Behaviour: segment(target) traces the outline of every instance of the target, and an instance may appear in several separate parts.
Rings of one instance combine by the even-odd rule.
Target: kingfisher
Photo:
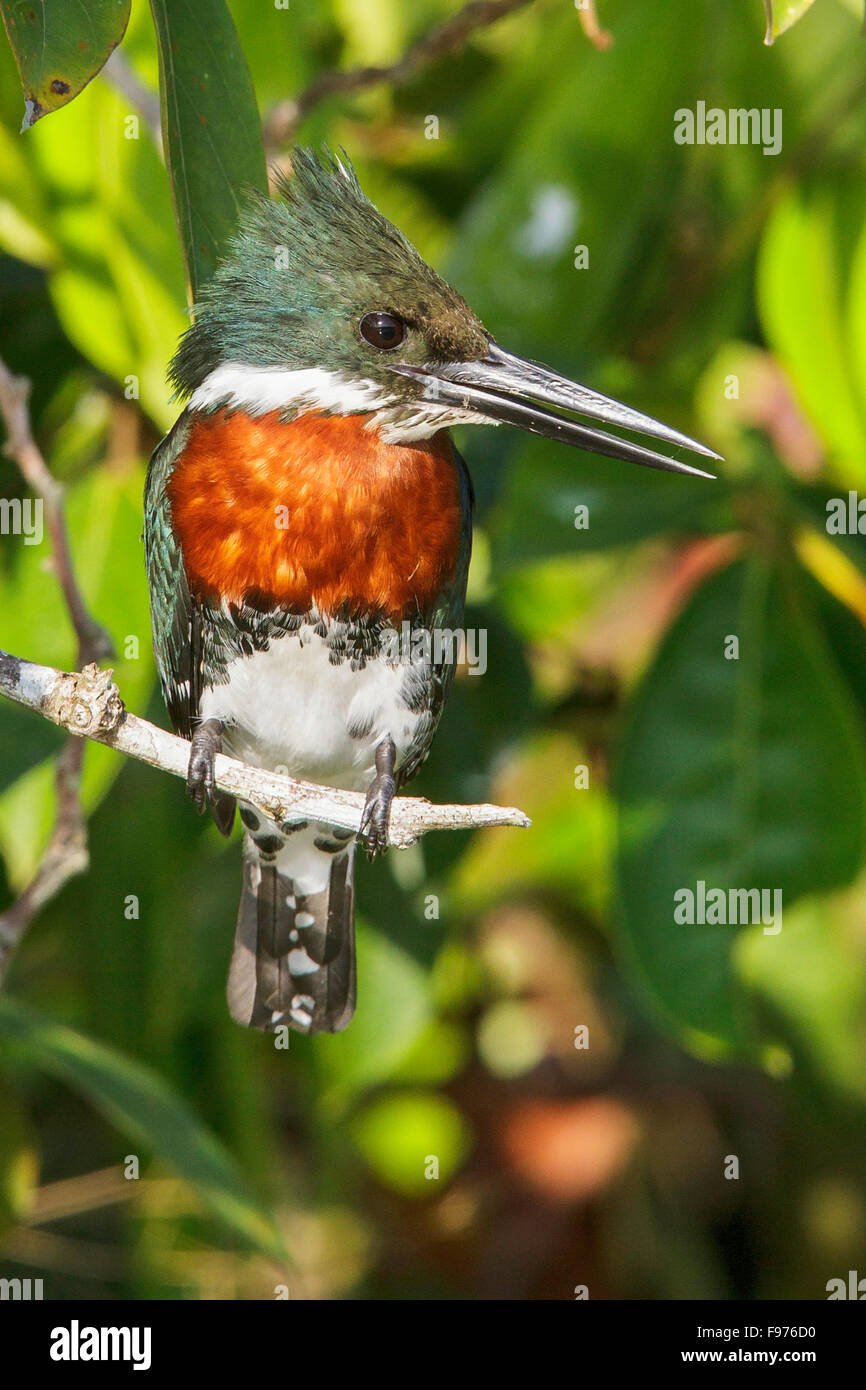
[[[187,790],[200,812],[207,807],[223,835],[232,831],[236,802],[215,786],[214,760],[221,751],[249,765],[366,795],[359,834],[318,822],[275,823],[243,803],[243,885],[227,988],[230,1015],[241,1024],[271,1032],[282,1025],[304,1034],[343,1031],[355,1008],[354,855],[359,841],[373,858],[386,849],[391,800],[417,773],[429,751],[457,666],[458,644],[433,639],[461,631],[472,537],[473,489],[466,466],[448,435],[452,425],[505,423],[594,453],[674,472],[712,477],[701,468],[585,422],[600,421],[708,458],[720,456],[674,429],[501,348],[466,303],[365,196],[347,157],[296,149],[273,197],[250,194],[227,254],[197,300],[168,372],[183,411],[150,460],[145,491],[145,547],[155,652],[161,685],[174,730],[190,742]]]

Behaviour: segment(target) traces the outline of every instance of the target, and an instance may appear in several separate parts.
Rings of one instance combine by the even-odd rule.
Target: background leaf
[[[618,878],[621,905],[619,939],[654,1001],[675,1024],[710,1046],[749,1051],[759,1044],[750,1008],[730,966],[736,928],[729,925],[682,925],[674,922],[675,894],[704,880],[708,888],[758,888],[781,891],[784,912],[806,892],[851,880],[862,859],[866,809],[866,773],[861,726],[804,599],[802,580],[789,568],[778,571],[758,556],[729,567],[699,588],[665,640],[634,701],[621,749],[617,787],[620,806]],[[739,639],[739,659],[726,659],[723,649],[731,634]],[[838,828],[830,844],[824,831],[829,818]]]
[[[38,1015],[15,1000],[5,997],[0,998],[0,1037],[25,1053],[29,1063],[40,1067],[83,1092],[145,1152],[154,1152],[194,1188],[206,1205],[247,1242],[269,1256],[282,1262],[288,1257],[270,1217],[249,1193],[229,1155],[195,1117],[189,1108],[155,1073],[66,1027]]]
[[[767,19],[767,26],[764,40],[767,45],[771,45],[775,39],[792,27],[807,11],[811,6],[814,0],[763,0]]]
[[[851,231],[862,226],[863,201],[859,197],[833,196],[819,189],[806,195],[800,190],[792,190],[778,202],[768,221],[762,242],[758,274],[759,303],[767,337],[790,374],[800,401],[823,438],[842,478],[855,485],[866,477],[866,377],[863,373],[864,240],[861,235],[854,276],[849,275],[855,246]],[[797,297],[791,295],[792,282],[799,286]]]

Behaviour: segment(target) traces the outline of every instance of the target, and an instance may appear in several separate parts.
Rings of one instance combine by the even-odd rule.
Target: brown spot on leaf
[[[67,95],[70,91],[70,84],[64,80],[58,78],[53,80],[50,85],[50,90],[54,93],[60,95]]]

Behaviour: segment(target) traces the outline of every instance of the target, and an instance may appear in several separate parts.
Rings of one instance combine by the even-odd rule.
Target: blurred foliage
[[[610,48],[590,44],[575,7],[536,0],[398,88],[382,83],[314,105],[297,136],[349,150],[367,192],[455,282],[500,342],[707,440],[727,456],[716,484],[646,473],[502,430],[462,432],[479,502],[467,624],[488,631],[488,673],[460,675],[418,790],[433,798],[519,803],[534,817],[531,831],[438,836],[359,874],[359,1009],[345,1036],[292,1040],[289,1052],[230,1023],[222,995],[240,879],[238,847],[195,818],[174,781],[92,745],[84,759],[92,870],[44,908],[15,958],[0,1016],[0,1220],[3,1275],[40,1273],[50,1297],[270,1297],[285,1284],[294,1296],[570,1298],[579,1283],[595,1298],[823,1297],[826,1281],[866,1262],[866,874],[864,870],[866,545],[861,534],[828,534],[826,501],[863,486],[866,455],[866,94],[858,3],[767,6],[774,33],[797,21],[768,51],[757,0],[644,6],[639,0],[599,0]],[[237,54],[220,4],[207,4],[220,42],[213,89],[172,107],[179,126],[166,144],[182,236],[153,118],[160,68],[151,11],[136,3],[119,57],[68,107],[19,137],[22,95],[11,52],[0,51],[0,356],[33,382],[34,427],[65,487],[72,545],[85,598],[115,638],[119,686],[132,709],[164,721],[150,649],[139,508],[145,458],[174,415],[163,373],[185,319],[183,167],[199,217],[209,188],[218,217],[199,275],[224,237],[238,180],[262,181],[242,49],[263,116],[329,67],[391,63],[457,0],[326,0],[286,9],[233,0]],[[0,707],[0,844],[5,902],[31,878],[52,829],[55,730],[6,704]],[[4,536],[0,553],[0,647],[68,667],[76,646],[42,547]],[[783,930],[675,923],[673,894],[699,883],[782,890]],[[674,112],[697,105],[782,111],[784,146],[675,144]],[[164,43],[190,8],[153,0]],[[24,495],[12,462],[0,460],[0,497]],[[208,175],[208,146],[234,158],[223,184]],[[131,1143],[141,1162],[141,1181],[118,1181]]]

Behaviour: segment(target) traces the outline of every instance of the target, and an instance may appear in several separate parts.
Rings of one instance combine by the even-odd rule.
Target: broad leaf
[[[770,216],[762,240],[758,266],[757,287],[762,323],[768,342],[791,377],[797,396],[835,463],[839,477],[853,485],[863,482],[866,451],[866,349],[862,327],[866,277],[866,235],[857,248],[852,233],[862,227],[863,199],[858,189],[834,198],[824,190],[808,196],[795,189],[780,200]]]
[[[209,279],[234,230],[243,193],[248,189],[267,190],[267,173],[255,92],[233,22],[224,0],[151,0],[160,53],[160,84],[163,136],[178,223],[185,254],[191,298]]]
[[[806,12],[812,6],[813,0],[764,0],[767,23],[764,41],[769,47],[782,34],[792,27]]]
[[[100,70],[125,33],[130,14],[130,0],[76,0],[0,0],[0,10],[21,80],[25,101],[25,114],[22,130],[30,128],[41,118],[70,102]]]
[[[756,556],[716,575],[697,592],[667,637],[636,696],[620,755],[619,941],[652,1000],[682,1036],[709,1049],[752,1050],[759,1043],[747,997],[730,966],[736,925],[677,923],[674,914],[679,890],[757,889],[782,892],[782,918],[798,897],[850,881],[861,862],[866,821],[866,776],[861,723],[810,609],[811,586],[798,571],[778,571]],[[731,637],[739,638],[739,658],[724,656]]]

